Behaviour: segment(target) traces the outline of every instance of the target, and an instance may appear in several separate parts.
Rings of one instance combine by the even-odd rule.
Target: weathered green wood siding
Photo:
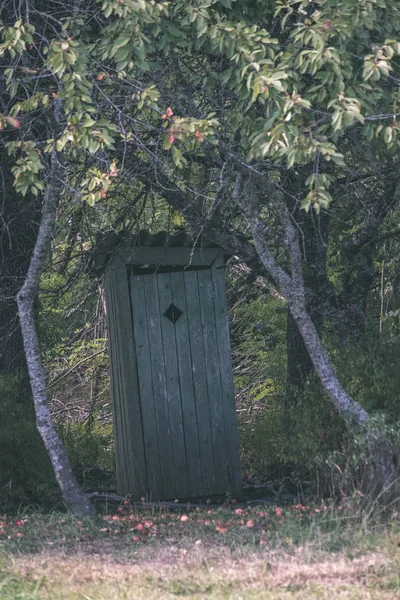
[[[156,275],[161,323],[161,329],[166,385],[166,396],[169,419],[172,454],[173,475],[175,482],[175,497],[189,497],[188,466],[186,458],[185,437],[182,409],[182,398],[179,375],[176,336],[176,326],[179,320],[175,324],[162,315],[173,301],[170,273]]]
[[[214,461],[215,484],[217,493],[223,493],[230,490],[227,475],[227,463],[224,422],[222,408],[222,389],[223,383],[220,378],[217,338],[217,332],[220,324],[215,319],[214,305],[220,301],[213,283],[210,270],[197,272],[199,301],[201,313],[201,325],[203,340],[206,378],[208,391],[212,446]]]
[[[200,304],[198,290],[197,271],[184,272],[184,278],[187,306],[187,315],[189,334],[191,362],[191,367],[193,375],[193,385],[196,410],[200,461],[202,478],[202,495],[211,494],[216,486],[215,480],[214,459],[211,432],[211,422],[205,358]]]
[[[134,330],[139,389],[134,401],[141,411],[145,453],[148,484],[149,488],[146,492],[150,499],[162,497],[163,493],[161,485],[160,456],[157,422],[158,416],[156,410],[152,379],[150,345],[147,324],[148,320],[146,306],[145,286],[140,277],[131,277],[131,289],[132,309],[135,316],[135,325]],[[135,497],[138,497],[136,490],[131,490]],[[130,461],[130,456],[125,458]]]
[[[140,270],[128,276],[125,253],[115,256],[106,278],[116,449],[118,487],[123,494],[131,493],[134,498],[146,497],[151,500],[185,498],[230,492],[240,493],[240,474],[239,455],[223,266],[223,257],[214,249],[209,249],[210,268],[160,272],[140,274]],[[171,320],[164,315],[172,303],[182,312],[178,319],[173,315]],[[176,261],[179,248],[168,248]]]
[[[235,395],[234,390],[230,338],[224,274],[224,260],[221,254],[213,264],[211,270],[211,275],[219,300],[214,303],[217,337],[218,357],[220,374],[224,428],[227,457],[227,474],[230,491],[237,496],[241,494],[241,476],[238,431],[236,414],[234,404]]]
[[[157,275],[146,275],[141,277],[145,290],[145,298],[147,314],[147,327],[149,339],[151,371],[158,435],[161,482],[162,496],[171,499],[176,497],[173,462],[169,409],[167,399],[166,379],[160,314],[157,281]],[[142,401],[142,406],[149,400],[146,396]]]
[[[203,495],[201,467],[199,448],[198,422],[194,388],[194,376],[192,366],[192,360],[189,329],[189,320],[183,316],[188,314],[187,301],[185,287],[184,272],[170,273],[173,301],[176,306],[180,307],[184,314],[175,324],[175,334],[178,370],[181,394],[182,417],[184,425],[184,435],[186,459],[188,470],[189,497]]]
[[[112,391],[115,434],[116,468],[119,490],[123,495],[131,493],[133,489],[138,497],[146,496],[148,492],[147,470],[145,460],[141,407],[138,401],[139,395],[137,366],[134,346],[132,313],[126,266],[122,259],[116,256],[111,266],[108,270],[105,282],[110,346]]]

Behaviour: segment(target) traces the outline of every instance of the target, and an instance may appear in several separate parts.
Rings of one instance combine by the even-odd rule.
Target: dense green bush
[[[94,418],[89,422],[71,422],[60,424],[58,428],[63,441],[74,472],[81,484],[88,488],[104,491],[115,487],[114,451],[112,425],[107,424],[102,425]]]
[[[265,406],[263,414],[254,419],[252,423],[240,423],[240,429],[245,477],[271,483],[272,487],[284,489],[295,493],[316,494],[325,494],[326,486],[321,465],[331,452],[343,446],[346,430],[342,421],[337,415],[331,404],[321,392],[319,386],[311,382],[299,397],[297,405],[292,409],[289,428],[285,419],[283,402],[279,401]]]
[[[44,508],[50,508],[60,501],[59,491],[50,460],[36,427],[33,403],[21,403],[15,391],[17,387],[13,377],[1,377],[0,382],[0,513],[16,510],[21,506],[38,505]],[[59,430],[62,437],[75,474],[85,487],[102,490],[114,488],[114,456],[112,442],[112,425],[101,426],[95,422],[90,427],[84,423],[70,423],[59,426]]]
[[[0,511],[6,511],[24,504],[38,504],[42,506],[48,506],[58,500],[58,489],[50,461],[42,441],[36,428],[34,412],[32,403],[21,403],[16,393],[18,387],[14,377],[1,377],[0,382]]]
[[[296,403],[289,415],[285,412],[286,365],[286,321],[285,304],[279,298],[274,298],[266,291],[255,296],[249,295],[231,309],[233,353],[241,367],[236,369],[235,375],[244,476],[245,480],[266,483],[277,489],[339,497],[357,495],[374,496],[373,487],[368,481],[377,481],[377,465],[373,466],[372,449],[361,442],[365,433],[350,434],[316,380],[312,378],[298,395]],[[400,420],[400,336],[397,321],[393,318],[385,321],[383,331],[379,331],[376,319],[368,323],[364,335],[345,345],[326,328],[325,339],[342,383],[351,396],[360,402],[375,419],[375,425],[385,414],[385,425],[378,427],[382,444],[385,438],[391,453],[395,457],[394,443]],[[376,426],[373,435],[378,434]]]
[[[268,289],[259,291],[255,297],[250,297],[251,286],[245,285],[244,297],[236,298],[236,303],[232,307],[230,313],[230,323],[236,397],[238,408],[252,414],[263,410],[269,406],[275,406],[277,401],[283,398],[286,381],[286,322],[287,316],[285,304],[281,299],[272,297]]]
[[[320,466],[325,478],[327,490],[332,497],[339,498],[343,502],[355,502],[364,508],[372,509],[380,505],[393,505],[400,501],[400,426],[398,422],[391,425],[386,416],[379,415],[353,432],[348,432],[342,448],[338,448],[324,456],[320,456],[321,462]],[[390,472],[395,478],[385,482],[385,477]]]
[[[235,376],[244,477],[245,481],[267,483],[277,489],[281,488],[296,492],[322,492],[321,473],[315,456],[326,458],[329,452],[340,447],[344,432],[344,428],[332,405],[326,398],[317,382],[311,381],[299,395],[290,415],[285,413],[285,393],[287,374],[286,332],[287,308],[282,299],[272,296],[268,289],[261,289],[254,297],[245,285],[247,297],[243,291],[239,300],[231,309],[232,344],[235,370]]]
[[[400,336],[398,331],[389,327],[380,334],[370,326],[363,340],[348,347],[337,354],[336,360],[337,368],[346,390],[364,406],[371,413],[384,413],[393,422],[400,421]]]

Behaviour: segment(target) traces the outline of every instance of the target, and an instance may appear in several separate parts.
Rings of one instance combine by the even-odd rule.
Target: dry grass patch
[[[399,597],[400,586],[390,584],[395,581],[396,570],[399,566],[387,550],[363,555],[353,559],[341,554],[316,553],[312,549],[299,548],[292,552],[267,551],[247,554],[246,558],[236,559],[228,549],[205,549],[197,547],[184,553],[182,548],[172,556],[165,547],[156,560],[144,561],[140,558],[122,562],[115,561],[113,557],[86,555],[83,547],[77,556],[46,553],[30,557],[14,558],[10,568],[24,580],[34,582],[42,581],[39,598],[69,599],[88,598],[95,600],[155,600],[181,597],[223,599],[251,599],[282,600],[298,598],[391,600]]]
[[[182,512],[149,510],[143,511],[122,507],[115,514],[81,521],[64,514],[32,514],[16,518],[3,517],[1,523],[0,552],[0,600],[158,600],[184,598],[223,600],[333,600],[393,600],[400,597],[400,535],[398,514],[373,523],[360,515],[326,506],[305,507],[299,504],[294,506],[240,507],[235,505],[216,508],[210,507]]]

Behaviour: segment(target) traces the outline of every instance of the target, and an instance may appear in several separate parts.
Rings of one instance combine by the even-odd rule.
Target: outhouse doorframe
[[[225,265],[224,254],[222,248],[212,247],[195,248],[178,246],[150,247],[146,246],[130,247],[119,246],[113,251],[106,273],[105,287],[109,328],[109,337],[112,379],[113,408],[116,446],[116,464],[118,487],[122,494],[134,493],[135,498],[148,497],[149,484],[145,450],[145,443],[140,403],[132,400],[140,397],[139,378],[135,349],[134,328],[130,287],[130,267],[134,267],[135,273],[148,272],[153,268],[155,277],[158,271],[172,269],[179,267],[189,269],[214,268],[223,269]],[[221,408],[224,410],[224,421],[229,448],[230,489],[225,490],[237,495],[240,491],[240,472],[236,416],[234,409],[234,398],[227,314],[225,314],[226,324],[226,338],[223,342],[228,349],[229,357],[220,368],[225,370],[225,389],[231,388],[224,400],[227,404]],[[224,276],[216,278],[221,298],[225,298]],[[226,302],[221,302],[222,310],[226,312]]]

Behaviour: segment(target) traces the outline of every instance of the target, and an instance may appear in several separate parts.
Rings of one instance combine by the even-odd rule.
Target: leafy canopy
[[[345,164],[337,145],[348,128],[356,128],[371,146],[395,152],[399,144],[400,22],[400,4],[389,0],[200,0],[180,2],[158,2],[154,0],[108,0],[65,3],[62,12],[59,4],[33,1],[22,17],[7,8],[0,23],[0,53],[9,96],[7,113],[0,114],[0,123],[9,152],[16,156],[14,169],[16,189],[23,194],[30,190],[37,195],[44,187],[41,175],[47,155],[55,149],[75,159],[137,140],[145,124],[146,140],[162,138],[164,151],[170,151],[176,168],[185,165],[185,150],[195,148],[206,155],[209,144],[220,145],[225,139],[235,139],[245,159],[254,163],[265,161],[289,167],[311,163],[315,166],[307,182],[309,193],[302,203],[305,210],[329,206],[331,180],[327,163]],[[167,107],[160,89],[165,64],[184,63],[193,92],[193,111]],[[93,169],[81,184],[83,197],[91,204],[106,194],[118,171],[115,163],[106,169]],[[199,92],[213,94],[222,87],[226,93],[219,114],[202,112]],[[44,123],[46,127],[34,127],[34,121]],[[122,111],[119,95],[126,97]],[[62,122],[61,132],[54,124]]]

